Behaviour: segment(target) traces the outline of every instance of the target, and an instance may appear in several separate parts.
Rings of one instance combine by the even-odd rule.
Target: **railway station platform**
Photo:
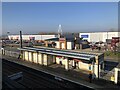
[[[7,56],[4,56],[3,54],[2,58],[7,60],[10,61],[26,66],[34,69],[40,71],[53,75],[57,76],[58,77],[62,78],[66,80],[74,82],[79,84],[85,86],[98,90],[102,89],[101,88],[106,90],[106,88],[115,88],[116,90],[120,88],[120,86],[116,85],[111,82],[101,79],[96,79],[92,80],[92,83],[89,83],[88,76],[87,74],[81,72],[75,71],[77,70],[72,70],[66,71],[63,67],[56,65],[57,67],[42,66],[42,65],[37,64],[22,60]]]

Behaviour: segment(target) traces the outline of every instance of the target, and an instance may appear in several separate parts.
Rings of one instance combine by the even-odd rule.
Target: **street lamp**
[[[9,36],[10,32],[7,32],[7,36],[9,40]]]
[[[11,45],[8,50],[9,50],[9,56],[11,56]],[[7,34],[8,38],[9,38],[9,36],[10,32],[8,30]],[[11,39],[9,39],[9,40],[10,40]]]

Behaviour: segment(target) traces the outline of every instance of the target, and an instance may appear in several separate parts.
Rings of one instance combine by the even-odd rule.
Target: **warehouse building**
[[[57,35],[22,35],[22,39],[25,40],[44,40],[57,37]],[[8,35],[9,40],[20,40],[20,35]]]
[[[112,37],[119,37],[120,36],[120,32],[92,32],[88,33],[79,33],[79,37],[85,39],[83,40],[88,40],[90,42],[100,42],[98,41],[106,42],[107,39],[112,39]]]

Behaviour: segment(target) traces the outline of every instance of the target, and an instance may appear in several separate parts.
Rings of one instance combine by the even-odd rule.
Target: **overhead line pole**
[[[22,31],[20,31],[20,48],[22,48]]]
[[[20,48],[24,47],[22,45],[22,31],[20,31]],[[22,51],[20,49],[20,54],[18,58],[22,58]]]

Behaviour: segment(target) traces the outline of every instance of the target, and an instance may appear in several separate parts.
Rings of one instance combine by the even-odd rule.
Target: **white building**
[[[74,40],[70,38],[71,39],[67,38],[68,39],[64,38],[53,38],[45,40],[48,42],[45,44],[48,44],[50,42],[55,42],[56,44],[55,48],[62,49],[67,49],[72,50],[74,47]],[[45,45],[47,46],[49,45]]]
[[[84,40],[88,40],[90,42],[97,42],[101,41],[106,42],[106,39],[112,39],[112,37],[120,37],[119,34],[120,36],[120,32],[92,32],[88,33],[79,33],[79,37],[82,38],[82,36]]]
[[[56,35],[22,35],[22,39],[25,40],[31,40],[29,39],[38,40],[44,40],[52,38],[56,38],[58,36]],[[16,39],[20,40],[20,35],[10,35],[7,37],[11,40],[16,40]]]
[[[74,47],[74,42],[70,41],[66,41],[66,49],[72,50]],[[59,41],[55,41],[56,45],[57,46],[54,48],[58,48],[59,50],[60,46],[60,42]],[[61,43],[61,49],[65,49],[65,43]]]

